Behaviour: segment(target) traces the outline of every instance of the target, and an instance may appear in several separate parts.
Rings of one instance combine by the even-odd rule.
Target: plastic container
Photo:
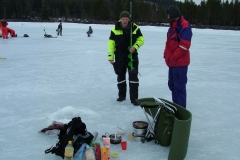
[[[83,143],[79,150],[77,151],[74,157],[74,160],[81,160],[86,148],[86,143]]]
[[[110,158],[110,138],[109,137],[107,138],[103,137],[103,141],[104,147],[108,148],[107,149],[107,154],[109,160]]]
[[[92,148],[88,145],[86,145],[85,153],[86,159],[87,160],[96,160],[94,152]]]
[[[95,131],[91,134],[94,136],[93,141],[93,143],[96,139],[98,135],[98,133],[99,132]]]
[[[117,152],[111,152],[111,156],[112,158],[116,158],[119,157],[119,153]]]
[[[126,141],[122,141],[121,144],[122,151],[123,150],[127,150],[127,142]]]
[[[98,142],[94,145],[96,145],[96,160],[101,160],[101,147],[99,142]]]
[[[72,141],[69,141],[67,146],[65,148],[64,156],[64,160],[73,160],[73,156],[74,150],[72,143]]]
[[[102,156],[101,160],[109,160],[108,155],[108,150],[105,146],[103,148],[102,146],[101,154],[101,158]]]

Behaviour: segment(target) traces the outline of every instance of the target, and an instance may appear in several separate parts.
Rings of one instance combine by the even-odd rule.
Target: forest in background
[[[119,14],[124,10],[129,11],[130,5],[130,0],[0,0],[0,19],[3,18],[18,21],[18,20],[37,21],[63,21],[76,22],[81,20],[90,21],[115,21],[119,19]],[[192,24],[210,25],[233,26],[240,26],[240,0],[202,0],[200,4],[197,4],[191,0],[180,1],[172,0],[131,0],[132,4],[132,19],[136,22],[159,23],[167,23],[167,16],[166,9],[172,4],[179,6],[182,15]]]

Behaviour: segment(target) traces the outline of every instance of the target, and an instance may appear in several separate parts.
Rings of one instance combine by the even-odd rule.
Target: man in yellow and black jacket
[[[119,91],[117,101],[121,102],[126,99],[127,86],[126,79],[126,74],[128,70],[129,78],[129,86],[130,90],[129,91],[130,99],[132,104],[137,106],[139,104],[134,100],[138,99],[138,89],[139,85],[138,72],[138,67],[139,63],[138,56],[138,51],[140,47],[144,44],[144,38],[139,27],[134,23],[130,22],[130,15],[128,11],[123,11],[120,15],[120,19],[115,25],[112,29],[108,42],[108,61],[113,65],[115,73],[117,74],[118,88]]]

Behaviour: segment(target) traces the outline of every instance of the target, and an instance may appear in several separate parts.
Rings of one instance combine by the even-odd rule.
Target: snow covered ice
[[[144,143],[127,140],[128,134],[133,132],[132,122],[138,120],[146,121],[146,117],[140,107],[133,106],[130,102],[129,97],[123,102],[117,102],[117,78],[112,67],[107,60],[107,43],[112,25],[108,25],[63,23],[63,35],[56,38],[43,38],[44,33],[43,29],[46,28],[46,33],[55,36],[58,23],[41,23],[9,22],[9,27],[15,30],[18,35],[18,38],[0,39],[0,57],[7,58],[0,61],[0,147],[1,159],[14,160],[12,159],[24,160],[29,159],[42,160],[46,159],[57,160],[62,158],[51,154],[45,154],[44,151],[57,143],[57,136],[50,136],[38,133],[39,130],[48,126],[54,121],[66,123],[76,116],[80,116],[90,132],[98,131],[98,137],[96,141],[100,141],[100,137],[106,132],[115,133],[119,127],[127,131],[122,138],[128,141],[127,151],[122,151],[120,145],[111,145],[111,151],[116,151],[120,153],[118,160],[166,160],[169,152],[169,147],[162,147],[152,141]],[[240,128],[239,123],[240,109],[240,60],[239,31],[235,31],[204,29],[193,29],[192,45],[190,50],[191,58],[188,74],[187,95],[188,93],[187,108],[192,114],[192,123],[187,156],[184,160],[238,160],[240,156],[239,148],[240,142]],[[160,97],[171,101],[171,94],[167,85],[168,71],[163,58],[163,53],[166,37],[167,27],[139,26],[145,38],[145,43],[139,51],[140,63],[139,67],[140,77],[139,98],[154,97]],[[87,37],[86,31],[90,25],[94,31],[92,37]],[[30,38],[23,38],[23,34],[28,34]]]

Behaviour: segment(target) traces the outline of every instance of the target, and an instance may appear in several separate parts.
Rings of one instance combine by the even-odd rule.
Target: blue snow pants
[[[171,67],[169,68],[168,79],[168,86],[172,93],[172,101],[177,104],[185,108],[186,108],[186,103],[187,95],[186,91],[187,77],[188,66],[182,66],[180,67]]]

